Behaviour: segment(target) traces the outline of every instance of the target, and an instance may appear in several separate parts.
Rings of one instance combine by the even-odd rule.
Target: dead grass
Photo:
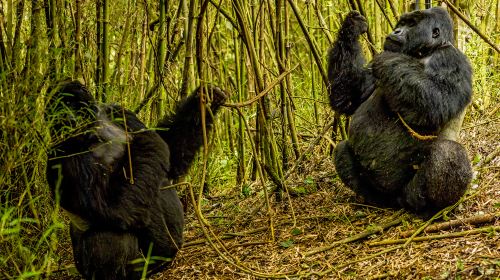
[[[329,156],[315,154],[305,167],[287,181],[288,185],[313,190],[310,194],[292,198],[292,205],[296,215],[295,225],[287,198],[279,202],[273,200],[276,239],[272,242],[269,230],[253,232],[222,241],[227,250],[226,256],[237,260],[247,268],[272,275],[286,274],[297,280],[301,274],[304,279],[422,279],[500,279],[500,234],[494,231],[462,237],[417,242],[395,249],[397,245],[390,245],[369,247],[368,243],[390,239],[399,239],[402,232],[420,227],[425,221],[411,215],[403,214],[403,222],[380,233],[371,235],[365,239],[337,246],[332,249],[304,258],[305,253],[359,233],[378,224],[390,220],[397,211],[393,209],[379,209],[360,204],[356,196],[336,179],[333,165]],[[225,261],[209,245],[201,244],[191,246],[193,241],[205,238],[193,211],[187,212],[186,245],[181,251],[170,269],[156,275],[154,279],[257,279],[255,275],[246,273]],[[203,205],[203,213],[210,222],[212,230],[220,237],[228,233],[255,231],[267,225],[267,216],[261,195],[257,194],[248,198],[237,197],[235,191],[208,200]],[[499,179],[500,157],[477,169],[477,176],[469,193],[475,195],[462,203],[447,216],[449,220],[462,219],[488,213],[496,215],[496,221],[485,225],[464,225],[440,232],[418,235],[424,236],[450,233],[490,226],[500,226],[500,186]],[[470,117],[462,133],[462,140],[472,158],[479,154],[483,160],[499,147],[499,119],[487,121]],[[391,252],[379,254],[393,247]],[[327,275],[319,276],[328,270]]]

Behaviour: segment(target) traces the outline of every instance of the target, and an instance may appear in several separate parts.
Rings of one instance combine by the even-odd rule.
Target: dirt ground
[[[433,221],[431,225],[456,220],[461,221],[453,227],[417,235],[417,237],[429,237],[428,240],[414,240],[406,245],[400,244],[377,245],[373,242],[401,239],[406,232],[420,228],[426,221],[415,216],[395,209],[379,209],[365,205],[336,178],[331,156],[325,155],[312,155],[310,159],[298,173],[287,180],[287,186],[306,190],[308,194],[292,197],[290,202],[287,197],[278,202],[272,199],[274,240],[268,226],[269,215],[261,192],[244,199],[236,193],[219,195],[204,201],[202,211],[214,235],[225,238],[219,243],[212,238],[219,253],[208,243],[192,208],[187,214],[186,243],[169,269],[156,275],[153,279],[255,279],[259,278],[320,279],[500,279],[500,158],[496,155],[489,163],[484,161],[499,149],[499,118],[487,122],[479,117],[464,125],[461,137],[475,168],[475,178],[465,200],[443,218]],[[465,218],[490,217],[486,223],[464,223]],[[370,230],[369,234],[351,242],[346,238],[359,236]],[[310,252],[330,245],[330,249],[314,254]],[[375,230],[389,222],[394,222],[384,230]],[[261,186],[252,186],[257,190]]]

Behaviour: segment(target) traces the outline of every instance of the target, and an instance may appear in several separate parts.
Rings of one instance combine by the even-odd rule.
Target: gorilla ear
[[[432,32],[432,38],[436,38],[440,36],[440,32],[439,28],[434,28]]]

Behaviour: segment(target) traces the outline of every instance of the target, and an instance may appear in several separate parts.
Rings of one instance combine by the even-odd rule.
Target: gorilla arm
[[[351,11],[346,17],[338,33],[337,39],[329,53],[328,64],[328,76],[330,83],[328,90],[330,100],[330,104],[333,110],[350,115],[358,108],[361,103],[369,97],[373,91],[374,87],[374,80],[371,72],[364,66],[365,60],[358,40],[359,36],[367,31],[367,24],[365,18],[355,11]]]
[[[407,123],[434,131],[440,131],[448,122],[461,114],[470,101],[472,92],[471,85],[471,68],[466,58],[452,46],[437,50],[427,58],[419,59],[400,53],[384,52],[373,59],[373,72],[377,80],[377,87],[382,89],[385,99],[393,111],[399,113]]]
[[[211,96],[211,107],[210,105],[211,114],[207,109],[205,117],[205,123],[208,131],[213,122],[213,117],[225,101],[227,96],[220,88],[210,85],[206,85],[206,87],[199,87],[189,96],[180,102],[174,113],[163,118],[157,125],[157,132],[170,148],[170,159],[171,169],[169,174],[169,178],[174,179],[185,174],[192,162],[198,150],[203,144],[203,136],[200,97],[207,98],[207,94]]]

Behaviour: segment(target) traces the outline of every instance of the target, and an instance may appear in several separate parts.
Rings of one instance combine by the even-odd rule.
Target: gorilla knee
[[[465,192],[472,178],[472,169],[465,150],[461,145],[453,141],[447,140],[437,140],[431,147],[428,159],[424,162],[415,176],[405,189],[406,197],[406,201],[410,207],[419,212],[425,209],[440,209],[453,204],[457,202]]]
[[[441,140],[434,143],[431,149],[430,157],[428,163],[426,175],[428,190],[427,189],[429,199],[435,206],[441,208],[452,204],[458,201],[465,192],[472,178],[472,169],[466,151],[461,145],[456,142],[448,140]]]

